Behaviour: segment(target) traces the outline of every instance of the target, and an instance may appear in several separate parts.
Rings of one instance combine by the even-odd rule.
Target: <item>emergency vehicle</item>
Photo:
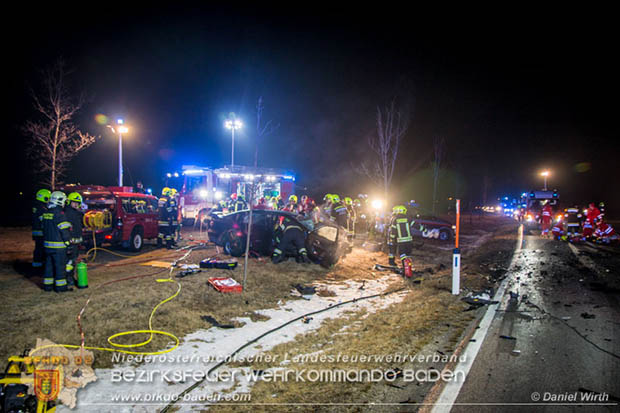
[[[157,238],[158,232],[158,198],[151,195],[133,192],[133,187],[110,187],[95,185],[67,185],[61,188],[67,193],[76,192],[82,194],[85,212],[83,222],[83,235],[84,243],[89,246],[95,245],[109,244],[122,247],[134,251],[140,251],[144,244],[144,240]]]
[[[522,196],[521,203],[524,207],[524,220],[527,225],[534,225],[540,222],[541,214],[544,203],[547,202],[551,207],[553,211],[552,218],[553,216],[554,221],[559,214],[559,204],[560,196],[557,190],[549,191],[531,191],[528,193],[523,193]]]
[[[244,196],[247,201],[250,197],[251,184],[255,184],[254,200],[258,200],[262,197],[280,195],[282,199],[286,201],[290,195],[295,194],[295,176],[292,172],[280,169],[266,168],[259,168],[237,165],[233,167],[214,168],[191,165],[184,165],[181,172],[170,173],[166,175],[165,186],[177,189],[179,193],[179,208],[182,220],[186,222],[191,223],[205,219],[210,209],[214,207],[221,200],[228,200],[231,194],[235,193]]]

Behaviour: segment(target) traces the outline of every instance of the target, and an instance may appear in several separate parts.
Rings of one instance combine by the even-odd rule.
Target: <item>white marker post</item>
[[[460,275],[461,259],[459,248],[459,240],[460,218],[460,199],[456,199],[456,225],[455,244],[455,248],[453,254],[452,292],[453,295],[460,295]]]

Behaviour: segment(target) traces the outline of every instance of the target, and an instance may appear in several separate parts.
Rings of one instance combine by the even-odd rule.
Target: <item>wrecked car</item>
[[[275,247],[274,234],[277,223],[282,219],[291,220],[296,225],[303,229],[305,236],[305,244],[310,260],[326,267],[333,265],[351,249],[347,241],[345,232],[339,227],[332,223],[320,223],[315,225],[312,221],[290,212],[275,210],[253,210],[250,243],[250,253],[267,256],[271,256]],[[208,232],[209,240],[222,247],[227,254],[234,256],[240,256],[244,254],[247,240],[247,230],[249,218],[249,209],[231,213],[214,215],[208,224]]]

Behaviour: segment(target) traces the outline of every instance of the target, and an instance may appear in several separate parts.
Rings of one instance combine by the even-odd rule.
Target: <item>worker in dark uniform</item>
[[[337,223],[340,227],[346,228],[348,219],[348,212],[346,206],[342,204],[338,195],[334,193],[331,198],[332,202],[331,213],[331,220]]]
[[[395,257],[398,252],[401,263],[405,258],[410,257],[411,251],[413,247],[410,229],[410,221],[407,217],[407,209],[402,205],[394,206],[391,220],[389,225],[388,232],[389,265],[396,265]]]
[[[580,210],[578,206],[575,206],[565,209],[566,234],[569,240],[574,237],[580,236],[581,222],[582,215]]]
[[[70,244],[71,234],[71,224],[67,219],[63,209],[67,198],[63,192],[56,191],[51,194],[47,212],[43,213],[42,217],[44,240],[44,245],[46,257],[45,269],[43,282],[45,291],[50,291],[63,292],[72,290],[67,288],[66,270],[67,248]]]
[[[179,213],[177,197],[177,192],[175,188],[171,188],[169,194],[169,201],[167,209],[168,209],[170,226],[170,248],[176,245],[177,241],[180,237],[180,228]],[[167,245],[168,248],[168,242]]]
[[[72,225],[70,244],[67,248],[66,279],[69,287],[76,285],[75,274],[75,267],[76,267],[79,254],[79,247],[82,243],[82,229],[83,217],[82,206],[83,200],[81,194],[74,192],[67,195],[67,205],[64,210],[67,220]]]
[[[164,241],[170,240],[170,218],[168,212],[168,207],[169,201],[168,197],[171,189],[165,186],[162,190],[162,195],[159,199],[158,204],[158,210],[159,214],[158,221],[158,233],[157,246],[161,248],[164,244]]]
[[[301,227],[295,225],[293,221],[288,218],[284,217],[284,219],[276,224],[275,238],[276,244],[272,257],[272,262],[275,264],[282,262],[288,255],[295,256],[297,263],[310,263],[305,246],[305,237],[304,232]]]
[[[299,208],[298,203],[298,199],[296,195],[290,195],[288,201],[288,202],[282,209],[282,210],[295,213],[298,213]]]
[[[35,243],[35,247],[33,253],[32,267],[37,271],[42,271],[44,266],[45,258],[44,239],[42,225],[42,214],[46,212],[51,193],[48,189],[40,189],[36,195],[36,200],[33,206],[32,213],[32,238]]]

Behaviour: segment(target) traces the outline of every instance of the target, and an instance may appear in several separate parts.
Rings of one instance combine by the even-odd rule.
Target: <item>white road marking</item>
[[[486,311],[477,329],[472,337],[474,341],[470,341],[463,352],[459,357],[460,360],[464,355],[464,361],[459,363],[453,370],[463,372],[465,380],[461,381],[453,380],[446,383],[432,410],[433,413],[449,413],[456,400],[463,385],[479,351],[482,345],[496,313],[496,307],[488,306]],[[519,252],[521,251],[523,242],[523,227],[522,224],[519,228],[517,245],[507,273],[512,273],[519,258]],[[510,277],[507,276],[501,283],[493,299],[500,302],[504,294]]]

